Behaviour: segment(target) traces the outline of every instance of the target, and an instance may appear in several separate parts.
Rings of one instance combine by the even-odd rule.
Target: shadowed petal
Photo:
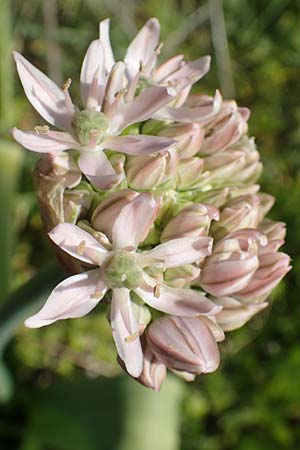
[[[72,137],[69,133],[53,131],[48,131],[47,134],[39,134],[35,132],[24,132],[14,127],[11,132],[14,139],[21,145],[27,149],[35,152],[42,153],[59,153],[65,150],[72,149],[78,149],[79,147],[78,143]]]
[[[106,138],[103,144],[106,147],[113,150],[119,151],[126,154],[135,156],[156,153],[166,150],[176,142],[172,139],[165,137],[152,136],[142,135],[131,135],[110,137]]]
[[[100,268],[70,277],[65,280],[55,287],[45,304],[39,312],[26,320],[25,325],[30,328],[37,328],[48,325],[62,319],[75,318],[81,317],[89,313],[100,301],[103,297],[107,289],[106,285],[102,278],[102,274]]]
[[[138,296],[140,296],[144,302],[148,304],[155,309],[169,314],[190,317],[188,316],[207,315],[214,315],[222,309],[198,291],[191,289],[172,288],[162,284],[159,285],[157,290],[157,281],[148,276],[144,275],[147,284],[142,288],[137,288],[134,290]]]
[[[101,41],[99,39],[94,41],[90,44],[83,61],[80,78],[80,86],[82,102],[87,107],[93,106],[96,110],[101,107],[104,91],[105,77],[105,73],[104,52]]]
[[[158,207],[157,203],[151,193],[142,193],[136,197],[127,205],[122,209],[113,227],[113,244],[115,248],[127,248],[134,249],[137,247],[138,243],[145,239],[151,226],[156,218]]]
[[[81,170],[93,185],[100,189],[108,189],[113,185],[118,183],[121,179],[123,175],[115,172],[111,164],[102,149],[94,152],[90,151],[82,152],[78,161],[78,164]]]
[[[170,268],[201,261],[206,256],[211,253],[212,245],[213,241],[212,238],[202,237],[185,237],[172,240],[157,246],[152,250],[139,255],[142,265],[148,265],[161,262],[165,268]]]
[[[134,377],[139,377],[143,369],[143,355],[139,335],[139,330],[137,322],[131,303],[129,290],[125,288],[115,289],[113,291],[111,306],[111,323],[112,331],[119,356],[124,362],[128,373]]]
[[[45,120],[51,124],[63,129],[69,128],[71,118],[65,103],[65,94],[57,85],[44,74],[36,68],[21,55],[17,52],[13,52],[14,57],[17,67],[18,73],[26,95],[33,106]]]
[[[155,50],[159,43],[160,28],[160,24],[156,18],[150,18],[146,23],[141,29],[133,40],[128,47],[124,60],[127,66],[128,75],[131,80],[140,69],[140,63],[145,66]]]
[[[77,226],[69,223],[64,223],[56,226],[49,234],[49,236],[53,242],[70,255],[82,261],[92,264],[100,264],[108,253],[105,247],[92,236],[88,233]]]

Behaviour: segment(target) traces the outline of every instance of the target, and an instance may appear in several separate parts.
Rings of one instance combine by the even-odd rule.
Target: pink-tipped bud
[[[142,384],[147,387],[149,387],[155,391],[159,391],[166,377],[166,366],[161,362],[157,358],[149,347],[147,344],[144,353],[144,364],[143,371],[138,380]]]
[[[142,155],[144,156],[129,157],[126,166],[126,175],[129,187],[133,189],[142,190],[148,190],[153,188],[163,181],[167,165],[167,155],[156,155],[152,156],[148,155]]]
[[[218,220],[219,216],[219,210],[213,206],[197,203],[191,205],[184,208],[167,224],[162,233],[161,237],[161,241],[164,242],[168,240],[189,236],[207,236],[209,229],[212,220]]]
[[[130,203],[138,194],[137,192],[130,190],[123,190],[111,194],[103,201],[97,206],[92,215],[91,222],[93,228],[97,230],[102,232],[107,235],[109,239],[112,239],[112,231],[114,223],[121,211],[123,207]]]
[[[201,318],[188,318],[169,316],[158,319],[151,324],[148,331],[147,340],[151,349],[158,359],[169,368],[193,374],[207,373],[215,371],[219,364],[219,353],[216,341],[212,333],[209,328]]]
[[[258,254],[258,243],[266,243],[266,239],[262,234],[255,230],[249,229],[244,229],[228,235],[220,241],[216,243],[213,249],[212,255],[206,258],[203,264],[200,276],[199,283],[202,288],[209,293],[217,297],[230,295],[246,287],[259,265]]]
[[[165,128],[158,134],[172,138],[177,141],[174,147],[175,147],[180,159],[187,159],[192,157],[198,153],[202,145],[204,136],[204,130],[199,124],[193,123],[191,124],[185,124],[173,125]]]
[[[221,311],[217,314],[216,319],[218,323],[225,332],[232,331],[241,327],[251,319],[255,315],[264,309],[268,306],[268,302],[258,303],[252,303],[246,304],[239,300],[231,297],[219,297],[212,300],[217,304],[223,307]]]
[[[259,267],[247,285],[241,290],[234,295],[240,300],[251,301],[262,300],[262,298],[267,298],[271,292],[288,272],[291,268],[290,263],[290,257],[284,253],[277,252],[278,245],[280,245],[280,241],[273,241],[276,245],[269,244],[264,248],[261,249],[259,253]]]
[[[206,135],[204,140],[204,144],[201,150],[201,154],[209,155],[224,150],[231,145],[235,144],[247,130],[247,122],[249,115],[248,111],[244,108],[238,108],[234,101],[224,101],[221,110],[216,119],[211,123],[206,132]]]
[[[217,240],[221,239],[231,232],[245,228],[254,228],[258,225],[261,216],[260,209],[260,198],[256,195],[244,195],[234,198],[228,202],[227,202],[221,210],[220,216],[220,220],[212,225],[211,230],[212,236]]]

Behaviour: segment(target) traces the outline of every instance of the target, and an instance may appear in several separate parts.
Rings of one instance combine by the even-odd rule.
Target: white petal
[[[104,92],[105,78],[105,73],[104,52],[101,41],[99,39],[94,41],[90,44],[83,61],[80,78],[80,85],[82,102],[86,107],[97,106],[96,109],[100,109],[102,102]]]
[[[48,325],[62,319],[75,318],[81,317],[89,313],[100,301],[103,297],[107,289],[102,278],[102,274],[100,268],[70,277],[59,284],[53,291],[40,311],[26,320],[25,325],[30,328],[37,328]]]
[[[59,224],[48,234],[52,241],[70,255],[84,262],[92,264],[100,264],[107,255],[107,249],[93,237],[88,233],[77,226],[69,223],[62,223],[64,224]]]
[[[212,245],[213,241],[212,238],[204,237],[185,237],[168,241],[157,246],[152,250],[139,255],[142,264],[147,265],[158,263],[161,262],[164,268],[170,268],[201,261],[206,256],[211,253]]]
[[[123,248],[134,249],[137,247],[138,243],[145,239],[149,231],[149,230],[155,219],[157,214],[158,206],[151,193],[142,193],[136,197],[127,205],[122,209],[113,227],[113,242],[114,248]]]
[[[160,27],[158,20],[155,18],[150,18],[146,23],[141,29],[133,40],[128,47],[124,61],[126,62],[129,78],[132,79],[140,69],[140,63],[146,65],[149,59],[152,55],[159,43]]]
[[[71,118],[65,103],[65,94],[57,85],[44,74],[30,63],[21,55],[17,52],[13,52],[14,57],[17,67],[18,73],[26,95],[33,106],[45,120],[51,124],[63,129],[69,129]]]
[[[110,20],[108,19],[104,19],[106,20],[101,21],[99,25],[99,37],[103,47],[104,52],[105,66],[107,72],[110,72],[115,62],[109,36]]]
[[[103,150],[99,150],[94,152],[85,151],[81,153],[78,163],[81,170],[93,185],[100,189],[107,189],[116,184],[120,181],[123,176],[122,174],[117,174],[110,163]]]
[[[214,315],[222,309],[198,291],[191,289],[172,288],[162,284],[160,284],[156,290],[157,283],[154,279],[144,274],[144,277],[147,284],[142,288],[137,288],[134,290],[139,297],[146,303],[155,309],[172,315],[189,317],[201,315]]]
[[[171,147],[176,141],[172,139],[165,137],[142,135],[132,135],[109,137],[105,139],[104,143],[105,147],[114,150],[130,155],[136,156],[141,155],[156,153],[164,151]]]
[[[42,153],[59,153],[65,150],[72,149],[78,149],[80,146],[72,137],[69,133],[53,131],[48,131],[47,134],[39,134],[35,132],[24,132],[14,127],[11,132],[14,139],[21,145],[27,149],[35,152]]]
[[[119,356],[124,362],[128,373],[134,377],[139,377],[143,369],[143,355],[139,335],[139,328],[137,322],[131,303],[129,290],[125,288],[115,289],[113,291],[111,306],[111,323],[112,331]]]

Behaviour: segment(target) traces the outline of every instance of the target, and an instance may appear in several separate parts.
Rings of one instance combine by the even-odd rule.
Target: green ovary
[[[92,135],[97,136],[97,144],[100,144],[109,126],[109,122],[107,117],[103,113],[96,111],[82,110],[76,114],[72,122],[73,127],[77,138],[82,145],[89,145]]]
[[[105,269],[105,273],[108,286],[112,289],[120,288],[124,288],[133,289],[138,287],[141,283],[143,279],[142,269],[138,266],[135,255],[124,251],[120,251],[115,253],[108,263]]]

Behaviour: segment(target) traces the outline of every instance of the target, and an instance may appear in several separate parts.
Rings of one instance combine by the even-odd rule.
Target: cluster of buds
[[[62,319],[82,317],[94,309],[99,302],[105,303],[121,367],[131,376],[152,389],[159,390],[169,369],[187,381],[192,381],[198,374],[216,371],[220,359],[218,343],[224,339],[224,332],[240,328],[255,314],[268,306],[267,297],[290,269],[290,258],[277,250],[284,244],[285,225],[265,218],[275,200],[262,192],[256,183],[263,168],[254,140],[248,136],[249,109],[238,107],[234,101],[224,101],[218,91],[212,96],[190,94],[192,86],[209,71],[210,59],[208,55],[187,63],[180,54],[160,65],[156,64],[162,47],[159,41],[160,27],[157,19],[150,19],[129,45],[123,61],[115,62],[109,36],[109,20],[100,22],[100,37],[91,43],[84,58],[80,77],[82,109],[72,103],[70,92],[70,78],[60,88],[19,54],[14,54],[18,72],[28,99],[43,118],[58,130],[52,130],[46,125],[37,125],[31,133],[13,128],[12,135],[24,148],[43,154],[35,171],[37,191],[44,223],[59,258],[70,276],[55,288],[41,310],[26,320],[25,324],[32,328],[45,326]]]

